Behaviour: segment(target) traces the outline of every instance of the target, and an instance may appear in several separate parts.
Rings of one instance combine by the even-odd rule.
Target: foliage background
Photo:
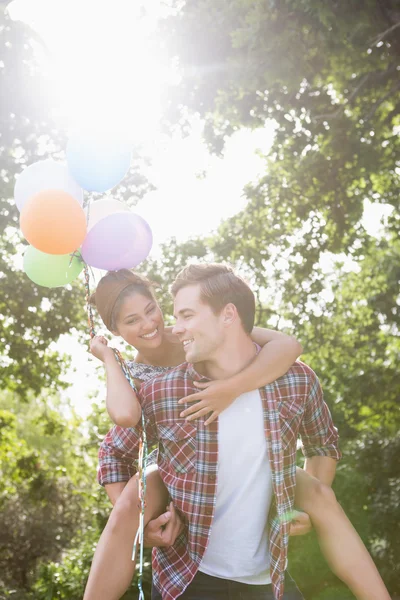
[[[399,238],[400,138],[400,3],[394,0],[328,0],[219,0],[188,1],[159,24],[166,50],[178,60],[183,75],[180,84],[170,88],[164,118],[165,131],[190,128],[190,115],[202,118],[209,151],[222,155],[227,138],[240,128],[263,128],[272,118],[276,136],[261,179],[245,188],[247,204],[243,211],[225,221],[215,233],[180,243],[173,239],[164,245],[161,258],[143,264],[143,270],[162,285],[160,300],[168,316],[172,307],[166,290],[175,273],[189,261],[228,260],[245,273],[257,293],[257,324],[294,332],[306,350],[303,358],[318,372],[340,433],[345,458],[339,466],[335,486],[337,496],[367,544],[394,598],[400,595],[399,468],[400,245]],[[109,512],[109,504],[94,480],[98,444],[110,423],[96,402],[87,421],[77,416],[69,404],[59,398],[68,359],[53,348],[60,335],[74,330],[85,336],[82,283],[57,291],[35,287],[17,266],[23,243],[18,231],[18,213],[12,201],[14,178],[23,166],[47,156],[61,158],[66,139],[52,119],[43,76],[35,66],[34,46],[41,43],[24,25],[10,21],[3,1],[0,7],[0,246],[0,474],[0,597],[37,600],[81,598],[94,547]],[[308,600],[346,599],[353,597],[326,567],[313,536],[292,540],[290,568]],[[140,170],[145,159],[139,150],[123,191],[124,200],[134,203],[153,187]],[[362,224],[366,202],[386,207],[379,235],[371,236]],[[134,586],[125,598],[138,596]]]

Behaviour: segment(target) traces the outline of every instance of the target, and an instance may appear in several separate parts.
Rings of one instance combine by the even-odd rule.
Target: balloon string
[[[84,272],[85,278],[85,289],[86,295],[87,311],[90,337],[92,340],[95,335],[94,322],[93,315],[92,306],[90,302],[90,288],[89,273],[88,266],[85,262]]]
[[[138,468],[138,492],[140,513],[138,530],[134,541],[132,555],[132,560],[136,560],[135,559],[138,544],[140,549],[139,560],[139,574],[138,578],[139,600],[145,600],[143,589],[144,546],[144,516],[146,504],[145,500],[146,488],[146,472],[148,457],[148,448],[144,414],[142,410],[141,418],[142,428],[142,434],[139,447]],[[85,286],[87,307],[89,330],[91,340],[95,335],[94,322],[92,306],[90,303],[90,283],[88,266],[85,262],[84,272],[85,276]],[[138,391],[128,365],[117,348],[112,348],[116,359],[123,371],[125,376],[135,393]]]

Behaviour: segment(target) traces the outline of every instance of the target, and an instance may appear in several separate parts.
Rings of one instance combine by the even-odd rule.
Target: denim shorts
[[[251,585],[214,577],[210,576],[198,571],[194,578],[181,596],[179,596],[179,600],[274,600],[274,597],[271,584],[265,585]],[[294,581],[286,571],[285,582],[285,589],[283,597],[284,600],[304,600]],[[153,584],[151,600],[162,600],[162,597]]]

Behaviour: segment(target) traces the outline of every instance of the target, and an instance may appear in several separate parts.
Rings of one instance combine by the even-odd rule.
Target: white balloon
[[[83,190],[75,181],[70,174],[66,164],[55,162],[51,158],[31,164],[17,178],[14,190],[14,196],[17,207],[20,211],[30,197],[44,190],[51,189],[63,190],[68,193],[78,201],[81,206],[83,203]]]
[[[112,199],[103,199],[91,202],[89,206],[85,208],[85,212],[88,217],[87,220],[87,229],[88,231],[98,222],[102,219],[110,215],[115,213],[126,212],[130,212],[130,208],[122,202]]]

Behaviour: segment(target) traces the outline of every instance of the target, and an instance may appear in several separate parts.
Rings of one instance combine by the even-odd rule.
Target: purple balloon
[[[152,246],[152,234],[149,224],[137,214],[124,212],[111,214],[97,222],[89,231],[83,243],[81,250],[82,259],[89,265],[104,270],[118,270],[122,268],[133,268],[143,261],[148,255]]]

